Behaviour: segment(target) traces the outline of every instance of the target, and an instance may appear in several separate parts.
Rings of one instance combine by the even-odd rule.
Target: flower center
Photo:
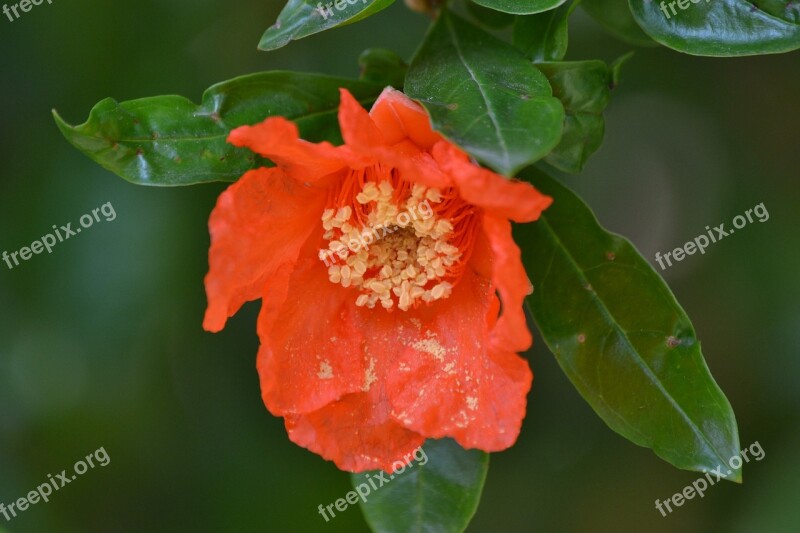
[[[454,190],[429,188],[400,179],[395,171],[377,167],[363,171],[353,171],[344,181],[342,187],[322,216],[324,247],[318,255],[328,268],[328,277],[331,282],[359,290],[355,305],[373,308],[379,303],[385,309],[398,308],[403,311],[448,297],[463,271],[473,246],[477,221],[473,207],[460,199]]]

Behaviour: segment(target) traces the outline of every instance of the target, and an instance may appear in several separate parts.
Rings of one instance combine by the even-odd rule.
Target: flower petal
[[[242,126],[231,131],[227,141],[239,147],[246,147],[270,159],[291,176],[301,182],[313,181],[342,169],[353,159],[351,150],[344,147],[335,147],[328,142],[311,143],[299,138],[298,128],[294,123],[282,117],[270,117],[261,123],[251,126]]]
[[[436,162],[428,152],[422,151],[414,144],[408,140],[390,147],[377,147],[373,149],[373,154],[383,162],[398,169],[403,179],[429,187],[444,188],[452,186],[453,179],[441,170]]]
[[[449,142],[440,142],[433,147],[432,155],[442,169],[451,176],[459,190],[461,197],[468,202],[481,207],[493,214],[507,218],[517,222],[529,222],[538,219],[540,215],[552,202],[552,198],[541,193],[528,183],[506,178],[472,163],[465,153]]]
[[[430,187],[444,188],[452,185],[452,180],[440,170],[430,154],[404,134],[397,135],[400,130],[389,129],[393,139],[392,146],[388,146],[383,134],[374,121],[373,116],[364,109],[346,89],[340,89],[341,99],[339,114],[340,125],[345,142],[364,155],[387,166],[398,168],[404,179]],[[389,96],[383,100],[387,110],[393,108],[387,103],[395,97]],[[412,117],[420,110],[412,107]],[[381,117],[380,111],[376,111],[375,117]],[[409,100],[411,106],[417,105]],[[384,94],[393,89],[387,89]]]
[[[532,293],[533,288],[522,263],[520,250],[513,239],[510,221],[506,219],[484,214],[482,226],[492,252],[492,269],[491,280],[499,293],[502,304],[502,313],[491,331],[490,340],[491,346],[502,351],[521,352],[530,348],[532,340],[523,309],[525,297]]]
[[[415,311],[388,313],[381,309],[355,307],[351,333],[358,332],[361,344],[357,350],[349,350],[344,356],[351,360],[363,361],[363,371],[359,381],[360,391],[346,395],[313,413],[286,416],[286,426],[293,441],[336,463],[342,470],[361,471],[378,468],[389,471],[392,464],[421,445],[426,438],[416,431],[408,428],[394,416],[391,399],[387,387],[387,377],[401,372],[400,364],[409,339],[421,339],[419,327],[422,317]]]
[[[365,373],[364,361],[361,356],[363,333],[356,321],[355,297],[354,292],[329,282],[326,268],[318,258],[307,258],[300,261],[297,266],[278,273],[277,278],[264,293],[264,302],[258,322],[258,330],[261,341],[257,364],[261,382],[262,397],[270,412],[277,416],[312,412],[345,395],[362,389]]]
[[[370,110],[370,115],[382,133],[385,140],[388,144],[396,144],[408,138],[422,149],[429,150],[435,144],[444,139],[441,135],[432,130],[428,114],[421,106],[409,98],[405,94],[390,87],[386,87]]]
[[[359,150],[365,149],[386,144],[382,134],[368,113],[358,102],[347,89],[340,88],[340,104],[338,118],[343,139],[347,145]]]
[[[403,427],[390,416],[388,404],[378,400],[378,392],[372,391],[368,393],[351,394],[312,413],[304,415],[287,416],[285,422],[290,439],[297,444],[332,461],[342,470],[353,472],[381,469],[388,472],[392,469],[392,463],[410,454],[424,443],[424,437]]]
[[[205,279],[208,305],[204,321],[204,328],[215,333],[223,328],[228,317],[236,313],[243,303],[262,296],[263,287],[279,266],[295,261],[301,248],[319,221],[323,210],[326,193],[324,189],[300,184],[277,168],[261,168],[246,173],[241,179],[226,189],[220,196],[209,220],[211,243],[209,254],[209,271]]]
[[[468,270],[449,298],[419,311],[421,318],[415,335],[398,335],[404,345],[396,372],[387,373],[387,391],[394,416],[409,429],[431,438],[453,437],[465,448],[478,448],[488,452],[509,448],[517,438],[525,414],[526,396],[532,383],[532,375],[526,361],[514,353],[490,349],[488,345],[489,329],[489,310],[497,311],[494,287],[487,281]]]

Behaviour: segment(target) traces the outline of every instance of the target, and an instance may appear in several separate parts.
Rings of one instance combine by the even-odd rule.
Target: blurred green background
[[[429,22],[398,4],[362,23],[308,38],[273,53],[256,52],[256,42],[281,8],[278,1],[169,0],[108,3],[97,0],[53,0],[12,22],[0,17],[0,128],[0,250],[14,251],[109,201],[118,218],[103,222],[11,270],[0,264],[0,502],[10,503],[101,446],[111,455],[111,465],[93,470],[12,521],[0,523],[7,532],[212,531],[367,531],[359,510],[352,507],[327,524],[316,511],[349,491],[349,479],[331,464],[287,441],[282,422],[263,408],[255,366],[257,303],[248,304],[220,335],[201,330],[208,242],[207,217],[224,185],[171,189],[135,187],[110,174],[67,145],[52,122],[51,107],[72,123],[84,122],[93,103],[109,95],[119,100],[162,94],[182,94],[197,101],[204,89],[215,82],[258,70],[289,69],[356,76],[356,57],[365,47],[389,47],[409,59]],[[588,201],[606,227],[630,237],[652,264],[655,251],[668,251],[763,201],[771,215],[663,273],[693,320],[711,370],[736,410],[743,447],[758,440],[767,455],[744,467],[744,485],[718,484],[664,518],[653,507],[699,477],[676,469],[610,431],[582,401],[539,339],[529,357],[536,376],[522,435],[514,449],[493,456],[483,500],[469,531],[658,532],[665,531],[800,532],[800,386],[800,277],[798,151],[800,147],[800,65],[797,54],[739,59],[696,58],[661,49],[644,49],[626,67],[607,114],[607,141],[582,175],[565,179]],[[579,12],[572,18],[570,58],[613,59],[630,48],[605,36],[596,24]]]

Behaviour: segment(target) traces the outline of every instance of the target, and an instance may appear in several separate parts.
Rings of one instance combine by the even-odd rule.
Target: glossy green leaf
[[[360,500],[365,519],[374,533],[434,532],[439,533],[460,533],[464,531],[477,509],[488,470],[489,455],[478,450],[464,450],[453,439],[428,440],[422,448],[422,452],[417,451],[403,471],[399,469],[392,474],[386,474],[379,471],[351,475],[352,484],[357,493],[365,496]]]
[[[626,43],[638,46],[658,46],[655,42],[640,28],[633,16],[626,0],[582,0],[581,7],[612,35]]]
[[[471,0],[466,0],[466,6],[469,13],[477,23],[483,26],[491,28],[499,29],[507,27],[514,23],[516,17],[511,14],[484,7]]]
[[[213,86],[204,93],[200,106],[181,96],[161,96],[134,100],[119,103],[110,98],[101,101],[92,110],[87,121],[79,126],[70,126],[54,110],[54,116],[59,129],[71,144],[102,166],[133,183],[164,186],[185,185],[214,181],[236,181],[246,170],[265,165],[266,161],[245,148],[238,148],[226,142],[229,132],[238,126],[258,123],[270,116],[285,116],[297,124],[304,139],[313,141],[341,142],[337,116],[339,101],[339,87],[347,87],[363,105],[370,105],[381,92],[383,85],[370,82],[316,75],[285,72],[268,72],[239,77]]]
[[[564,110],[560,101],[552,96],[552,90],[546,77],[518,50],[448,11],[444,11],[429,32],[411,64],[406,80],[405,91],[411,97],[421,102],[429,112],[434,128],[482,162],[502,173],[512,175],[519,169],[543,157],[557,145],[563,128]]]
[[[563,4],[566,0],[473,0],[475,3],[491,9],[507,13],[523,15],[539,13],[553,9]]]
[[[550,81],[555,95],[563,102],[566,112],[563,137],[557,147],[544,160],[565,172],[578,173],[583,169],[589,157],[599,149],[604,136],[605,122],[602,114],[610,99],[610,88],[612,84],[612,72],[604,62],[597,60],[574,62],[546,62],[537,65]]]
[[[690,321],[663,280],[626,239],[604,230],[586,205],[574,194],[556,180],[533,168],[521,175],[555,200],[538,222],[517,227],[516,238],[522,246],[524,263],[535,289],[529,300],[535,321],[546,343],[577,390],[611,428],[636,444],[651,448],[656,454],[679,468],[696,471],[711,470],[723,465],[722,474],[730,480],[741,481],[741,470],[728,473],[728,460],[739,452],[738,431],[730,404],[712,377],[701,354],[700,344]]]
[[[548,61],[559,61],[565,57],[568,45],[568,18],[581,0],[572,0],[555,9],[535,15],[523,16],[518,16],[515,21],[513,32],[513,44],[535,62]]]
[[[289,0],[279,15],[275,24],[266,30],[261,39],[258,48],[265,51],[281,48],[293,40],[297,40],[325,30],[353,23],[361,20],[378,12],[392,4],[395,0],[325,0]]]
[[[368,49],[361,54],[358,61],[360,69],[360,79],[392,87],[399,90],[402,90],[408,66],[403,59],[392,51],[381,49]]]
[[[629,0],[630,7],[637,22],[653,39],[666,46],[685,53],[707,56],[738,56],[786,52],[800,48],[800,3],[793,0],[770,0],[755,3],[747,0],[671,0],[666,2],[654,0]]]

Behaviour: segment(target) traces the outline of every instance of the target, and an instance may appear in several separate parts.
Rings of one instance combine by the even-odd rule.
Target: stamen
[[[461,200],[455,190],[430,188],[401,179],[396,170],[378,166],[360,171],[353,171],[344,180],[336,195],[321,217],[327,248],[320,251],[320,258],[328,267],[328,277],[331,282],[356,289],[359,293],[355,300],[356,306],[374,308],[379,303],[385,310],[397,308],[403,311],[449,297],[471,254],[477,228],[477,218],[474,207]]]

